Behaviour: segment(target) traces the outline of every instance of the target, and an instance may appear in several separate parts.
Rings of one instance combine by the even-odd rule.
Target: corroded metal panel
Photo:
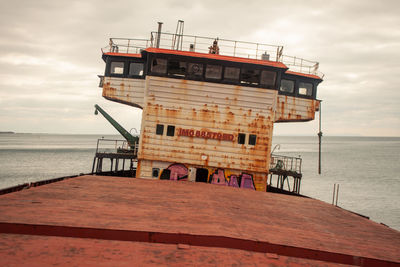
[[[277,99],[277,104],[275,118],[275,122],[286,122],[305,121],[309,121],[315,119],[315,112],[319,110],[319,105],[320,101],[311,99],[300,98],[291,96],[279,95]]]
[[[129,105],[136,107],[143,108],[144,90],[145,84],[145,80],[143,79],[120,78],[114,77],[104,77],[103,88],[103,92],[102,96],[109,100]]]
[[[216,167],[259,172],[268,172],[270,148],[275,108],[276,90],[202,82],[147,76],[144,112],[143,112],[139,159],[154,160],[183,163],[208,167]],[[175,126],[174,136],[157,135],[155,129],[157,124]],[[238,144],[238,133],[246,134],[245,144]],[[249,134],[257,136],[255,145],[249,145]],[[223,134],[234,136],[228,140],[220,138]],[[178,134],[183,131],[192,131],[194,135],[186,134]],[[200,136],[203,132],[209,135]]]

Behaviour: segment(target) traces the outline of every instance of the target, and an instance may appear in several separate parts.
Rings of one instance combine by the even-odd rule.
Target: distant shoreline
[[[9,131],[0,131],[0,134],[15,134],[15,132]]]

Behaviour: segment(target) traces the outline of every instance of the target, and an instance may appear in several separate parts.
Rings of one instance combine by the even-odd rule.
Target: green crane
[[[138,144],[139,141],[139,137],[138,136],[134,136],[131,134],[116,121],[107,113],[99,106],[96,103],[95,106],[95,115],[97,115],[99,111],[111,124],[127,141],[131,149],[135,149],[135,144]]]

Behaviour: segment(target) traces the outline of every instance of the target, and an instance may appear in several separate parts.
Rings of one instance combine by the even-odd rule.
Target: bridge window
[[[191,63],[189,63],[188,66],[188,76],[191,78],[202,78],[203,72],[203,64]]]
[[[292,80],[288,80],[282,79],[281,81],[280,90],[282,92],[291,93],[295,92],[294,91],[295,82]]]
[[[238,144],[245,144],[245,140],[246,134],[240,133],[238,135]]]
[[[110,73],[113,74],[123,74],[124,70],[124,62],[119,62],[113,61],[112,63],[111,61],[111,66]]]
[[[156,127],[156,135],[163,135],[164,131],[164,125],[161,124],[157,124]]]
[[[261,82],[260,80],[261,85],[262,85],[268,88],[275,88],[276,72],[270,71],[265,71],[265,70],[261,72]]]
[[[256,143],[256,137],[258,136],[250,134],[249,137],[249,142],[248,140],[249,145],[255,145]]]
[[[312,83],[310,83],[300,82],[299,85],[299,92],[298,90],[299,95],[310,96],[312,96],[313,87]]]
[[[167,130],[167,136],[174,136],[175,134],[175,126],[171,125],[168,125]]]
[[[168,75],[170,75],[180,77],[184,77],[186,73],[187,64],[188,63],[175,60],[169,60],[168,63]]]
[[[158,58],[154,58],[151,65],[151,72],[159,74],[166,74],[167,70],[167,60],[165,59]]]
[[[143,76],[144,63],[133,62],[129,64],[129,76]]]
[[[206,68],[205,78],[208,79],[221,79],[222,73],[222,66],[218,65],[207,65]]]
[[[239,68],[231,67],[225,67],[224,76],[224,82],[238,82],[240,73],[240,69]]]
[[[260,75],[260,70],[248,69],[242,69],[240,82],[243,84],[259,85]]]

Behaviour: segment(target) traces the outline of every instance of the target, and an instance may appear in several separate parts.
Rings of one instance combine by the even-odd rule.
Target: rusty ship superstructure
[[[103,49],[102,57],[106,64],[104,76],[101,76],[102,95],[107,99],[142,109],[141,133],[137,148],[137,160],[136,177],[146,178],[194,181],[249,188],[265,192],[268,184],[268,174],[284,169],[294,177],[294,192],[299,193],[301,173],[298,159],[283,160],[271,157],[271,148],[274,123],[308,121],[314,119],[321,103],[317,98],[317,88],[323,77],[318,71],[318,63],[295,57],[283,56],[283,47],[279,46],[186,35],[180,30],[173,34],[162,32],[159,23],[159,31],[151,33],[151,39],[111,38],[108,47]]]

